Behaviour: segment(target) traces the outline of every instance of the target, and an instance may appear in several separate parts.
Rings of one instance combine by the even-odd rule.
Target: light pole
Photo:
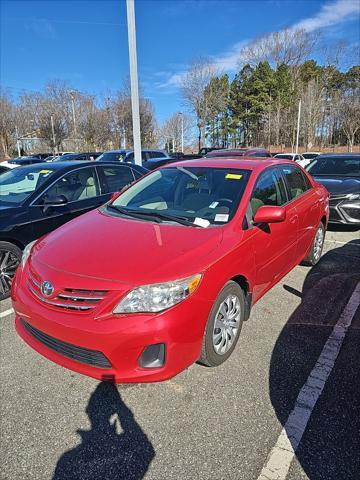
[[[76,122],[75,111],[74,96],[74,92],[70,90],[70,94],[72,106],[73,127],[73,131],[75,143],[75,147],[77,151],[77,135]]]
[[[298,154],[299,135],[300,125],[301,107],[301,98],[299,101],[298,109],[297,126],[296,143],[295,154]]]
[[[184,122],[183,113],[181,112],[179,112],[179,114],[181,118],[181,152],[184,153]]]
[[[136,38],[135,16],[134,0],[126,0],[127,10],[128,39],[130,70],[131,97],[132,111],[134,155],[135,164],[142,165],[141,150],[140,120],[139,105],[139,95],[138,84],[137,63]]]
[[[16,125],[15,127],[16,143],[18,152],[18,156],[21,157],[21,151],[20,147],[18,131],[18,127]]]
[[[54,122],[53,115],[50,116],[51,126],[52,134],[54,149],[54,153],[57,153],[57,150],[55,141],[55,137]]]

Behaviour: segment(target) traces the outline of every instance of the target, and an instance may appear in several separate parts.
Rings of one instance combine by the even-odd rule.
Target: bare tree
[[[355,141],[355,137],[357,133],[360,129],[360,104],[359,97],[357,100],[351,97],[345,97],[341,99],[339,111],[342,129],[346,137],[348,144],[349,151],[352,152]]]
[[[318,37],[315,34],[307,32],[303,29],[286,28],[286,29],[266,35],[256,39],[242,50],[240,54],[240,63],[245,64],[256,65],[260,62],[268,61],[273,66],[277,66],[282,64],[290,66],[297,66],[303,62],[313,51]]]
[[[5,92],[1,92],[0,95],[0,147],[1,145],[0,156],[7,158],[9,158],[11,150],[14,145],[15,121],[15,113],[13,104],[9,95]]]
[[[184,136],[184,144],[187,145],[191,143],[192,130],[193,126],[193,122],[190,116],[177,112],[167,119],[164,123],[159,130],[159,138],[169,151],[170,150],[176,151],[181,147],[182,135],[182,129]]]
[[[212,105],[215,100],[213,92],[206,93],[206,88],[210,83],[212,79],[216,76],[216,70],[213,64],[206,60],[201,58],[193,61],[189,69],[183,77],[181,81],[181,90],[185,103],[188,108],[196,117],[196,123],[198,130],[198,146],[200,151],[202,139],[204,136],[204,129],[212,109]]]

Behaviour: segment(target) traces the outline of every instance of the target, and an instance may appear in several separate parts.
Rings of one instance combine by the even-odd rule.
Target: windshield
[[[291,154],[278,154],[274,157],[276,158],[280,158],[284,159],[293,160],[293,155]]]
[[[17,205],[21,203],[29,196],[45,181],[51,176],[54,171],[50,169],[42,167],[38,167],[31,165],[32,166],[21,167],[13,169],[5,173],[0,176],[0,205]]]
[[[246,170],[223,168],[195,167],[172,167],[161,169],[145,177],[136,183],[112,202],[112,207],[118,207],[123,211],[137,212],[143,214],[144,212],[156,215],[177,217],[205,228],[211,224],[218,225],[226,223],[235,215],[251,171]],[[153,217],[149,217],[150,222]]]
[[[306,168],[311,175],[342,176],[360,177],[360,154],[359,156],[339,157],[318,157]]]
[[[125,151],[119,151],[117,152],[105,152],[96,159],[96,161],[124,161],[127,152]]]
[[[312,159],[320,155],[316,153],[304,153],[303,156],[306,159]]]

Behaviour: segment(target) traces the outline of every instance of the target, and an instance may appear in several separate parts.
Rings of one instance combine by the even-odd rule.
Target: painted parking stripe
[[[333,368],[348,329],[352,321],[360,302],[360,283],[358,283],[326,343],[317,361],[306,382],[302,388],[296,400],[294,408],[290,414],[286,423],[279,436],[276,444],[271,451],[266,464],[259,475],[258,480],[285,480],[295,453],[298,447],[314,408],[323,390],[327,380]]]
[[[13,313],[14,312],[13,308],[11,308],[4,311],[5,312],[0,312],[0,318],[5,317]]]

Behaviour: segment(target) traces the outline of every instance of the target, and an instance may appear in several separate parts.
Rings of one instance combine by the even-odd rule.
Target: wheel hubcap
[[[319,228],[316,234],[314,244],[314,256],[315,260],[318,260],[320,258],[322,250],[324,237],[324,233],[322,228]]]
[[[240,324],[241,312],[240,302],[238,297],[234,295],[229,295],[221,304],[216,314],[213,333],[213,346],[217,354],[222,355],[228,352],[237,336]]]
[[[15,254],[10,251],[6,250],[1,250],[0,253],[0,295],[7,294],[10,290],[12,281],[15,274],[16,269],[19,263],[19,258]]]

